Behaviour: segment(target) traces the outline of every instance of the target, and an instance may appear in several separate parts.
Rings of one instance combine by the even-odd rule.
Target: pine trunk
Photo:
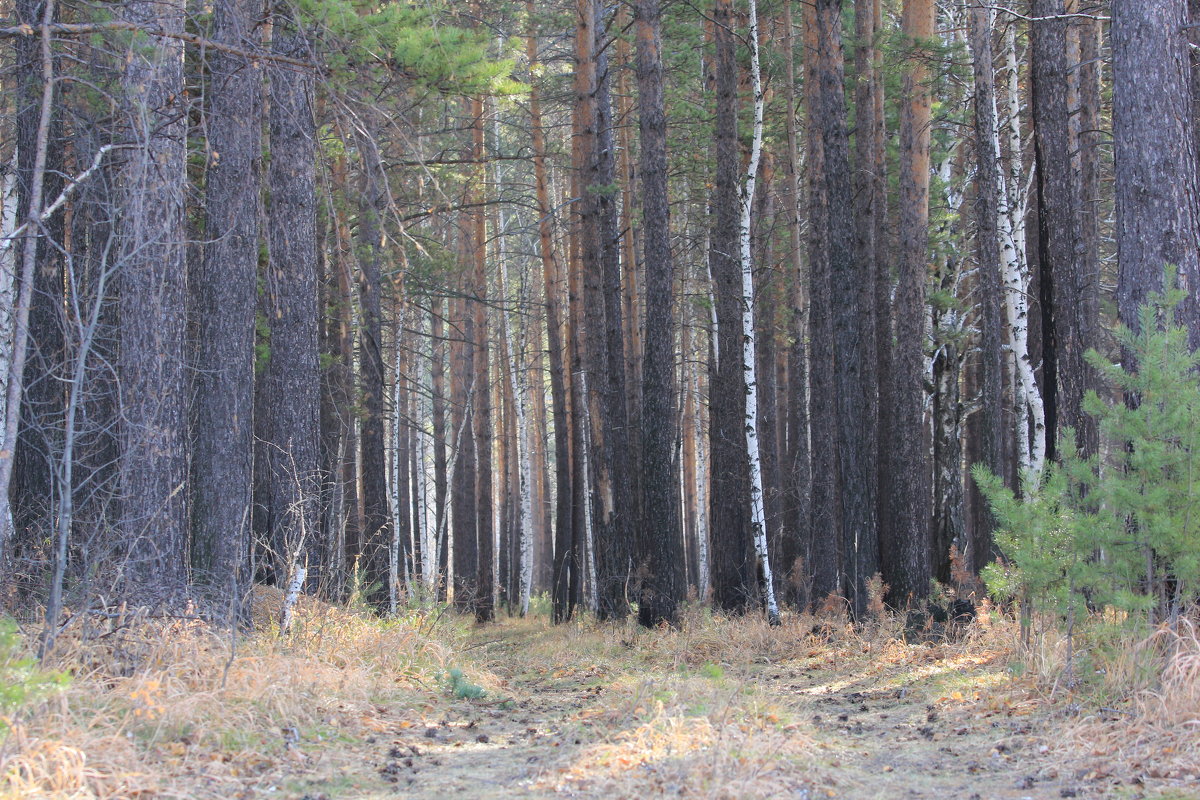
[[[206,242],[195,292],[197,305],[198,349],[193,405],[195,451],[193,457],[192,562],[197,582],[240,606],[249,587],[249,535],[252,480],[256,292],[258,272],[262,133],[262,74],[257,65],[238,55],[214,51],[210,64],[212,79],[208,120],[209,161],[206,176],[206,230],[217,233]],[[214,5],[213,39],[237,47],[250,36],[258,20],[260,4],[243,0],[221,0]]]
[[[716,321],[714,356],[710,374],[710,449],[712,472],[710,501],[713,536],[710,555],[713,602],[719,609],[741,612],[758,604],[750,512],[748,453],[746,449],[745,416],[746,381],[743,373],[742,278],[737,255],[739,246],[738,166],[740,162],[737,134],[737,70],[733,10],[731,0],[717,0],[714,9],[716,112],[714,127],[715,145],[715,181],[711,199],[712,219],[709,266]]]
[[[931,575],[929,438],[924,419],[926,276],[930,171],[930,138],[931,104],[923,42],[933,38],[935,8],[931,0],[905,0],[902,23],[905,42],[910,51],[902,77],[899,186],[899,272],[895,306],[895,353],[892,395],[895,425],[891,449],[897,469],[892,477],[892,527],[890,538],[884,547],[883,576],[891,588],[893,603],[900,605],[925,597]]]
[[[654,423],[642,427],[642,512],[637,559],[640,569],[639,620],[646,627],[675,622],[677,604],[683,597],[681,534],[679,511],[679,466],[676,455],[679,433],[677,425],[673,323],[674,317],[674,271],[670,243],[668,182],[661,35],[661,8],[659,0],[639,0],[636,13],[637,70],[642,196],[646,304],[645,345],[642,368],[642,414]]]
[[[120,241],[120,351],[117,365],[123,399],[120,458],[121,526],[128,561],[127,574],[132,593],[143,596],[183,591],[186,581],[187,503],[186,378],[184,368],[186,274],[185,261],[185,141],[182,44],[176,39],[151,37],[148,43],[131,48],[123,70],[123,110],[132,135],[142,146],[128,153],[120,173],[121,215],[117,233]],[[175,32],[183,30],[183,6],[132,0],[124,5],[121,12],[129,23]]]
[[[317,533],[319,477],[319,399],[317,325],[317,258],[315,190],[316,131],[313,112],[314,78],[310,73],[285,67],[270,69],[270,162],[267,177],[271,200],[268,213],[269,253],[266,280],[267,325],[270,331],[270,354],[264,377],[265,406],[271,410],[265,427],[269,540],[276,555],[278,580],[290,582],[295,569],[306,566],[310,585],[322,585],[328,554]],[[282,12],[275,20],[273,51],[288,57],[306,57],[308,40]]]
[[[1121,322],[1135,331],[1140,328],[1139,310],[1151,293],[1161,290],[1166,266],[1177,268],[1178,285],[1187,293],[1176,314],[1188,328],[1191,347],[1200,346],[1200,299],[1195,288],[1200,285],[1200,217],[1197,200],[1197,152],[1188,90],[1189,82],[1188,38],[1183,28],[1188,18],[1185,0],[1149,0],[1137,3],[1119,0],[1113,4],[1112,28],[1114,99],[1113,115],[1116,177],[1116,232],[1119,270],[1117,291],[1118,313]]]

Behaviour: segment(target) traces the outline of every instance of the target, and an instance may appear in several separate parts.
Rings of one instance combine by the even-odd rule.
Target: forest
[[[1101,722],[1200,725],[1200,521],[1192,455],[1200,450],[1200,3],[1195,0],[307,0],[0,0],[0,607],[6,615],[0,642],[0,796],[236,796],[254,796],[289,754],[306,770],[332,716],[296,723],[310,694],[363,704],[403,687],[407,718],[386,702],[357,742],[419,724],[431,746],[490,742],[441,733],[545,694],[552,717],[575,702],[561,676],[659,675],[616,705],[586,706],[616,754],[632,719],[685,741],[691,690],[807,679],[816,662],[847,675],[845,722],[873,669],[934,662],[914,685],[933,722],[940,703],[1037,708],[1034,738],[1054,743],[1063,708],[1096,707]],[[247,658],[273,658],[292,682],[253,724],[284,730],[269,769],[244,764],[201,788],[161,761],[201,745],[162,722],[206,692],[223,697]],[[623,796],[794,796],[801,783],[736,759],[707,764],[702,786],[650,759],[658,785],[545,772],[525,790]],[[45,714],[103,676],[94,692],[118,692],[101,725],[139,742],[119,769],[83,766],[99,745],[72,744]],[[801,711],[745,703],[735,714],[789,765]],[[1197,787],[1186,736],[1143,761],[1186,765],[1126,774]],[[699,751],[728,754],[730,734],[708,709]],[[362,671],[362,698],[312,677],[324,668]],[[874,797],[875,762],[837,796]],[[324,781],[295,797],[377,796]],[[970,690],[931,681],[947,669],[982,683]],[[397,738],[388,765],[420,755]],[[802,791],[830,785],[807,765]],[[127,783],[160,769],[166,783]]]

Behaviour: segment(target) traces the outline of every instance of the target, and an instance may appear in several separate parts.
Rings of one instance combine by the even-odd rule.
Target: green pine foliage
[[[454,667],[447,671],[444,678],[448,692],[455,698],[471,700],[483,698],[486,694],[486,690],[470,681],[460,668]]]
[[[363,71],[373,68],[384,68],[398,73],[422,88],[453,94],[510,94],[523,92],[524,86],[511,77],[514,66],[512,60],[495,57],[491,52],[491,38],[486,31],[452,25],[449,12],[433,3],[419,5],[396,3],[379,5],[356,0],[300,0],[299,9],[305,26],[324,39],[323,57],[332,77],[342,76],[352,83],[361,80]]]
[[[24,705],[55,692],[66,685],[70,678],[66,673],[42,669],[35,658],[26,653],[18,628],[11,619],[0,619],[0,734],[6,729],[8,717]]]
[[[999,598],[1021,600],[1023,608],[1067,614],[1074,608],[1110,606],[1130,612],[1146,612],[1151,620],[1167,619],[1200,593],[1200,365],[1200,355],[1189,350],[1186,329],[1174,322],[1174,311],[1183,294],[1175,291],[1153,297],[1140,316],[1140,332],[1119,327],[1116,339],[1137,369],[1126,370],[1093,352],[1088,357],[1113,390],[1103,398],[1092,391],[1086,401],[1086,411],[1098,420],[1102,455],[1084,460],[1067,445],[1060,464],[1049,466],[1040,485],[1028,488],[1020,499],[979,464],[973,472],[998,521],[996,541],[1003,555],[984,575],[990,591]]]

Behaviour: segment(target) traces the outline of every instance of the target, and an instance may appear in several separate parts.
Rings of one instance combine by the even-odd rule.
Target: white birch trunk
[[[1010,330],[1011,351],[1010,366],[1013,377],[1018,455],[1021,479],[1036,483],[1044,465],[1046,440],[1044,404],[1036,381],[1028,342],[1030,271],[1027,258],[1025,220],[1028,193],[1023,169],[1018,62],[1014,26],[1010,23],[1005,29],[1006,113],[1003,123],[1008,145],[1008,169],[999,171],[1000,189],[999,193],[998,218],[1006,319]],[[999,153],[1000,126],[998,123],[996,147]]]
[[[6,401],[13,333],[13,292],[15,285],[15,250],[11,247],[5,247],[0,252],[0,420],[5,418]],[[18,225],[17,151],[14,146],[12,157],[0,180],[0,238],[6,242],[10,241]]]
[[[696,531],[697,543],[697,586],[700,602],[707,602],[709,587],[709,559],[708,544],[707,451],[705,429],[702,423],[702,407],[699,388],[699,368],[694,363],[691,368],[691,390],[695,392],[696,400],[695,406],[697,416],[694,434],[696,439],[696,472],[697,522]]]
[[[531,593],[533,565],[532,518],[532,453],[525,387],[518,378],[524,359],[518,355],[517,343],[508,314],[501,309],[502,327],[510,362],[505,368],[514,400],[518,435],[516,455],[520,468],[518,536],[519,564],[519,601],[522,617],[528,614]],[[502,295],[506,295],[509,287],[505,236],[507,227],[503,203],[497,210],[498,229],[496,236]],[[503,189],[503,171],[498,160],[494,170],[497,192]],[[493,130],[498,151],[501,131],[498,111],[493,116]]]
[[[401,420],[401,373],[398,343],[394,357],[393,372],[391,431],[390,442],[391,490],[389,497],[392,522],[389,549],[389,612],[394,615],[398,611],[399,596],[398,587],[401,568],[400,563],[400,523],[401,513],[407,513],[407,509],[402,510],[400,500],[400,459],[407,456],[401,452],[400,430]]]
[[[295,563],[291,579],[288,584],[280,615],[280,634],[284,635],[289,631],[294,617],[294,610],[307,575],[307,568]]]
[[[769,561],[768,540],[764,506],[761,456],[757,434],[758,425],[756,359],[756,341],[754,319],[754,293],[751,248],[751,218],[757,172],[761,156],[763,129],[764,99],[759,56],[757,0],[749,0],[749,35],[751,58],[751,73],[754,95],[754,121],[751,154],[741,198],[740,233],[743,303],[742,323],[743,331],[743,366],[747,386],[745,410],[745,424],[749,461],[751,492],[751,516],[755,550],[761,566],[761,586],[770,623],[779,624],[779,612],[773,588],[773,578]]]
[[[581,405],[583,434],[581,444],[582,478],[585,488],[583,493],[584,501],[584,554],[583,575],[587,607],[594,613],[599,609],[598,585],[595,568],[594,535],[592,520],[593,497],[590,488],[590,473],[592,468],[590,462],[590,424],[588,403],[584,401]],[[588,397],[587,372],[582,370],[577,374],[580,385],[580,397]]]

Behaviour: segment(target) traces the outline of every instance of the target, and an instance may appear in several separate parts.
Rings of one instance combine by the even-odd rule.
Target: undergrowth
[[[1079,758],[1103,760],[1105,770],[1130,770],[1154,760],[1164,776],[1186,776],[1200,737],[1200,642],[1190,622],[1131,646],[1119,620],[1099,617],[1076,634],[1088,646],[1090,682],[1067,694],[1054,689],[1067,652],[1061,634],[1052,623],[1024,649],[1017,620],[983,603],[974,622],[944,636],[906,643],[903,616],[881,611],[857,625],[840,615],[786,615],[778,628],[755,616],[727,617],[697,606],[685,606],[678,629],[645,631],[632,621],[600,623],[585,617],[557,627],[541,616],[479,628],[439,609],[411,609],[387,621],[303,598],[292,631],[281,639],[273,623],[279,592],[260,588],[254,607],[255,633],[234,637],[192,619],[114,619],[72,626],[63,634],[50,674],[71,674],[71,681],[24,702],[0,741],[0,798],[170,796],[196,798],[279,796],[302,775],[357,795],[352,777],[362,772],[376,739],[412,731],[419,742],[457,708],[466,715],[521,714],[520,687],[592,699],[562,706],[565,745],[533,785],[545,794],[565,789],[597,796],[678,795],[692,797],[794,796],[825,780],[826,745],[810,726],[806,703],[862,688],[934,709],[945,704],[1058,709]],[[804,694],[785,684],[804,674]]]

